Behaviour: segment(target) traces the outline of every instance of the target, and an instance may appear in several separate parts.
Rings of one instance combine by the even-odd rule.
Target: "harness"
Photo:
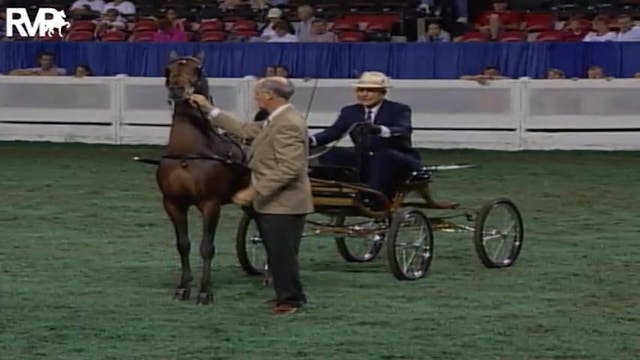
[[[207,124],[209,128],[203,131],[206,135],[214,144],[222,142],[237,148],[241,156],[240,161],[234,159],[234,155],[232,149],[223,155],[217,154],[204,154],[170,155],[166,154],[161,156],[162,159],[183,160],[183,161],[192,160],[206,160],[219,161],[229,165],[234,165],[247,168],[247,156],[244,147],[237,141],[226,134],[222,134],[208,122],[207,116],[198,105],[196,108],[202,120]],[[165,71],[165,85],[169,90],[169,95],[168,102],[172,105],[174,116],[175,116],[176,99],[184,97],[184,87],[169,87],[170,65],[177,62],[186,63],[190,61],[196,62],[198,66],[196,70],[196,80],[190,84],[194,89],[194,93],[206,96],[212,102],[212,98],[209,93],[209,89],[206,74],[199,60],[193,57],[179,57],[169,62]]]

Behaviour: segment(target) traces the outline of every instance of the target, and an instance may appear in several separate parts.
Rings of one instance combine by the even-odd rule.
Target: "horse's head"
[[[169,55],[169,63],[165,70],[165,84],[169,91],[169,98],[174,101],[185,100],[193,94],[200,94],[209,97],[209,89],[206,75],[203,69],[202,64],[204,57],[204,52],[202,51],[195,56],[191,56],[179,57],[174,50]]]

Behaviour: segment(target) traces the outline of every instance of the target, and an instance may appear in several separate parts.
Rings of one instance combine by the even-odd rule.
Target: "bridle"
[[[207,77],[200,60],[193,57],[186,56],[182,57],[179,57],[170,61],[165,69],[165,85],[169,91],[168,101],[173,102],[184,99],[187,89],[183,86],[170,86],[169,81],[171,73],[170,66],[176,63],[185,64],[191,61],[197,64],[195,71],[196,79],[189,82],[189,84],[192,88],[193,93],[199,93],[208,96],[210,101],[212,99],[209,95]]]

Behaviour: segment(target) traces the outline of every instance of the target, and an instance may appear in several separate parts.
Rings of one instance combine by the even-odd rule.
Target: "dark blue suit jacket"
[[[412,131],[411,116],[412,112],[410,107],[404,104],[384,99],[374,118],[374,124],[387,127],[390,131],[391,137],[385,138],[379,135],[369,135],[366,142],[356,138],[356,134],[350,132],[350,137],[354,143],[364,143],[367,148],[361,150],[368,151],[374,151],[384,149],[392,149],[415,156],[419,158],[418,153],[413,149],[411,138]],[[316,146],[322,146],[340,138],[353,124],[365,121],[365,109],[363,105],[357,104],[353,104],[342,108],[338,118],[332,126],[317,134],[313,135],[316,141]]]

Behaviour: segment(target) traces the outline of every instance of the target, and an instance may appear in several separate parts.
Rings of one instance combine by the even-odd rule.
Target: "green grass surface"
[[[302,278],[310,303],[293,316],[274,317],[263,302],[272,296],[272,289],[261,287],[260,279],[244,276],[235,259],[234,236],[240,213],[235,206],[225,206],[216,239],[217,251],[213,268],[215,305],[197,307],[193,300],[182,304],[171,299],[180,269],[171,226],[162,208],[152,166],[129,161],[131,155],[158,156],[160,148],[46,144],[0,143],[0,359],[449,359],[640,359],[640,157],[638,153],[428,151],[423,156],[430,162],[473,162],[478,168],[437,174],[433,189],[437,198],[478,206],[490,198],[506,194],[518,204],[525,220],[525,243],[516,266],[498,271],[484,268],[475,254],[470,234],[436,233],[435,256],[427,278],[412,282],[399,282],[390,275],[383,255],[370,264],[346,264],[337,253],[332,239],[324,237],[304,239],[301,251]],[[190,222],[194,274],[199,278],[200,219],[193,215]]]

